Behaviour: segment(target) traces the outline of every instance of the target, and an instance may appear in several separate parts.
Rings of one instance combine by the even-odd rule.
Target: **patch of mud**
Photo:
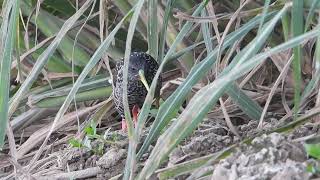
[[[295,179],[300,180],[309,179],[311,175],[306,169],[307,165],[306,164],[307,157],[301,143],[295,143],[288,141],[286,137],[277,133],[273,133],[269,135],[263,135],[254,139],[252,145],[248,146],[244,144],[239,147],[232,155],[220,161],[214,169],[212,179],[227,180],[231,179],[246,180],[291,180]]]

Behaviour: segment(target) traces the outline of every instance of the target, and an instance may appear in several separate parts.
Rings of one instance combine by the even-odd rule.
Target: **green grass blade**
[[[201,23],[201,29],[203,36],[203,37],[207,51],[208,53],[212,52],[213,48],[213,45],[211,39],[212,36],[210,30],[210,24],[208,23]],[[202,17],[206,17],[207,15],[206,9],[203,9],[201,13],[201,15]]]
[[[87,0],[83,5],[76,13],[65,22],[63,26],[58,33],[56,37],[51,43],[48,47],[39,57],[34,65],[32,70],[12,99],[11,98],[9,109],[9,117],[12,115],[18,106],[20,102],[20,101],[29,90],[32,85],[38,76],[41,72],[43,68],[55,51],[62,40],[66,34],[77,20],[77,19],[81,17],[81,16],[90,5],[92,2],[92,0]]]
[[[13,56],[13,52],[15,45],[16,40],[17,24],[19,9],[19,0],[13,1],[6,1],[3,8],[7,10],[3,12],[4,17],[1,26],[1,31],[0,62],[1,60],[0,69],[0,125],[1,123],[0,130],[0,151],[3,147],[4,143],[5,135],[8,119],[9,96],[10,86],[10,77],[11,65]]]
[[[182,56],[186,53],[192,50],[198,46],[199,46],[205,43],[205,41],[201,41],[199,42],[198,42],[187,47],[177,52],[172,54],[171,57],[169,57],[168,61],[172,61],[177,59]],[[216,41],[216,36],[210,38],[211,41],[214,40]]]
[[[230,154],[230,150],[231,150],[236,146],[232,146],[212,154],[198,158],[175,165],[174,166],[158,170],[156,173],[157,173],[160,180],[163,180],[177,177],[177,176],[193,172],[199,168],[207,164],[208,162],[209,161],[213,159],[222,159]],[[187,178],[190,179],[190,177]]]
[[[177,47],[182,41],[183,39],[191,28],[194,23],[192,22],[187,21],[182,28],[177,36],[175,40],[168,51],[165,57],[164,58],[164,63],[161,63],[164,65],[168,60],[171,55],[176,51]],[[201,13],[202,10],[206,5],[209,1],[207,0],[203,0],[201,4],[197,8],[192,15],[192,16],[196,16]]]
[[[133,123],[129,107],[127,90],[128,88],[128,74],[129,62],[131,51],[131,46],[133,37],[139,17],[142,8],[144,3],[144,0],[139,0],[136,4],[134,10],[130,23],[127,36],[125,53],[123,71],[123,93],[123,100],[122,98],[123,103],[123,107],[125,115],[126,123],[128,126],[128,134],[129,142],[128,153],[125,166],[123,179],[127,180],[128,179],[133,179],[134,174],[134,170],[136,166],[136,150],[137,140],[136,135],[134,131]]]
[[[166,6],[164,17],[162,28],[159,37],[159,59],[157,60],[160,64],[161,63],[163,58],[164,58],[164,53],[166,41],[167,35],[167,30],[169,19],[172,14],[172,7],[175,2],[175,0],[168,0]]]
[[[70,78],[65,78],[58,81],[55,81],[49,85],[50,84],[46,85],[40,86],[33,88],[31,88],[29,94],[28,92],[26,96],[29,96],[35,94],[43,93],[49,90],[61,87],[68,84],[72,82],[72,79]]]
[[[149,49],[148,51],[151,56],[155,58],[153,59],[158,59],[158,26],[157,3],[159,1],[155,0],[149,0],[148,3],[148,43]]]
[[[315,64],[314,74],[312,78],[308,83],[303,92],[301,96],[302,101],[305,101],[306,99],[312,92],[317,86],[319,82],[320,78],[320,37],[318,37],[316,43],[316,47],[315,51],[314,58],[313,58],[315,62],[314,64]]]
[[[232,83],[230,86],[226,87],[226,92],[232,99],[234,103],[238,105],[241,110],[252,119],[257,120],[261,117],[262,112],[262,108],[261,107],[258,103],[253,100],[240,89],[236,83]]]
[[[65,60],[56,54],[58,53],[54,53],[49,59],[47,64],[46,65],[47,70],[50,72],[55,72],[64,73],[71,72],[71,68],[70,64],[68,64]],[[41,54],[45,50],[44,48],[40,48],[39,50],[31,54],[31,55],[35,60],[38,59]],[[80,71],[79,68],[77,68],[76,71],[77,75]]]
[[[313,0],[313,1],[309,10],[306,20],[304,31],[305,32],[307,31],[311,23],[313,16],[314,18],[315,11],[320,2],[319,0]]]
[[[269,8],[270,2],[270,0],[266,0],[264,5],[262,14],[261,21],[259,26],[258,33],[261,32],[263,24],[264,24],[266,14],[267,14]]]
[[[72,83],[65,85],[65,86],[50,90],[50,88],[48,89],[44,92],[43,91],[39,93],[32,92],[28,99],[30,105],[35,104],[42,100],[55,97],[64,96],[68,95],[69,92],[72,88]],[[111,86],[108,82],[109,78],[103,77],[102,75],[98,75],[93,77],[85,79],[82,83],[78,91],[78,92],[82,92],[96,89],[98,88]]]
[[[290,31],[290,22],[289,13],[287,12],[282,18],[282,28],[285,42],[286,41],[289,39]]]
[[[82,102],[88,101],[92,100],[105,99],[111,96],[112,92],[112,87],[110,86],[108,87],[101,87],[77,93],[75,96],[75,100],[77,103]],[[59,107],[62,105],[66,98],[66,95],[62,95],[62,96],[57,95],[57,96],[50,97],[41,99],[35,102],[30,102],[29,100],[28,105],[30,105],[31,107],[46,108],[52,108]]]
[[[294,119],[296,119],[297,118],[300,104],[300,100],[301,96],[300,97],[301,89],[301,70],[302,54],[302,50],[300,46],[293,48],[293,55],[294,55],[293,59],[294,89]],[[303,8],[303,1],[299,0],[293,0],[292,14],[290,15],[292,16],[291,21],[292,31],[293,37],[295,37],[303,33],[304,31]]]
[[[251,118],[258,120],[261,115],[262,109],[259,105],[245,94],[242,91],[234,82],[232,85],[227,87],[226,89],[227,93],[232,99],[235,103],[239,105],[242,110]],[[203,37],[205,42],[208,53],[212,52],[212,43],[210,39],[211,35],[207,23],[202,23],[201,25]],[[202,16],[205,17],[206,15],[205,11],[202,11]],[[264,19],[265,15],[264,13],[261,19]],[[263,22],[260,22],[260,26],[261,24]]]

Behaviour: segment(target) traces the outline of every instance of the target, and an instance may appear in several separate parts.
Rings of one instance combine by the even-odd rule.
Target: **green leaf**
[[[69,140],[69,143],[72,147],[81,148],[83,147],[83,144],[81,143],[82,142],[76,139],[73,138]]]
[[[95,130],[90,126],[88,127],[87,127],[83,130],[85,131],[87,135],[93,135],[91,136],[95,135]]]
[[[319,160],[320,158],[320,143],[315,143],[317,144],[304,144],[304,146],[308,155],[313,157]]]

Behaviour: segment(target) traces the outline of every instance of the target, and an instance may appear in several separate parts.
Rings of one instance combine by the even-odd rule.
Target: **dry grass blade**
[[[102,173],[104,171],[101,168],[97,167],[92,167],[82,170],[74,171],[63,173],[51,175],[44,176],[40,175],[39,176],[35,176],[36,179],[70,179],[85,178],[89,178],[98,174]]]
[[[262,113],[260,118],[258,128],[262,128],[263,126],[263,122],[265,115],[267,112],[268,107],[274,94],[276,90],[276,89],[283,79],[287,73],[292,61],[292,58],[290,58],[284,67],[274,84],[270,92],[266,102]]]
[[[226,108],[222,99],[220,97],[219,100],[223,114],[228,127],[229,127],[230,131],[238,137],[240,137],[238,130],[236,129],[232,123],[230,118],[227,112]]]

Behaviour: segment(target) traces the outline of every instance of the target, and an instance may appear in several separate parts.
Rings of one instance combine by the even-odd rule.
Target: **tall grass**
[[[28,165],[29,170],[36,166],[35,163],[43,154],[44,149],[58,122],[61,122],[65,114],[70,111],[77,112],[78,107],[86,107],[88,102],[92,103],[110,98],[112,89],[109,80],[112,72],[108,71],[109,64],[112,68],[119,57],[124,57],[123,93],[127,94],[128,63],[131,51],[139,49],[147,51],[159,62],[160,66],[156,74],[138,118],[138,125],[134,128],[126,95],[123,100],[128,129],[129,144],[125,168],[123,172],[123,179],[149,179],[168,157],[174,148],[191,135],[212,109],[218,108],[217,101],[222,102],[228,98],[250,119],[258,120],[263,115],[261,105],[246,93],[238,83],[240,79],[268,60],[270,56],[289,50],[293,50],[293,79],[294,97],[287,116],[300,120],[306,100],[314,93],[318,94],[319,79],[319,39],[320,31],[316,11],[319,7],[318,1],[267,1],[259,7],[252,8],[249,0],[240,5],[232,1],[226,1],[225,5],[232,9],[230,13],[218,14],[214,17],[208,15],[212,1],[204,0],[200,2],[183,0],[177,1],[173,0],[161,1],[150,0],[128,1],[122,0],[105,3],[97,3],[91,0],[54,4],[44,1],[39,9],[31,2],[25,0],[3,1],[1,26],[0,67],[0,149],[7,142],[11,148],[16,146],[15,141],[5,141],[6,128],[11,132],[11,127],[6,125],[8,121],[15,122],[25,114],[36,114],[35,108],[43,108],[41,113],[52,108],[59,108],[49,117],[54,117],[50,125],[50,130],[35,143],[37,151]],[[184,77],[183,81],[160,106],[145,138],[141,139],[151,109],[157,81],[161,74],[171,70],[174,64],[178,64]],[[314,52],[310,51],[309,55],[314,57],[312,77],[303,90],[302,66],[306,60],[303,55],[304,44],[316,38]],[[93,119],[100,119],[109,112],[110,102],[99,107]],[[148,150],[153,142],[155,144],[142,169],[138,171],[137,167],[141,158]],[[187,169],[182,172],[192,172],[210,159],[204,156],[196,166],[186,163]],[[161,171],[172,173],[161,177],[174,177],[181,174],[180,166],[172,171],[168,170]],[[194,95],[190,97],[193,86],[207,81]],[[21,82],[16,85],[10,84],[10,80],[16,79],[19,74]],[[18,149],[18,155],[14,158],[19,159],[28,152]],[[28,145],[25,140],[21,147]],[[282,38],[277,38],[279,30]],[[22,124],[28,124],[28,118]],[[16,124],[12,131],[16,133]],[[211,27],[212,21],[217,23]],[[73,103],[77,108],[71,108]],[[185,108],[181,108],[185,102]],[[79,118],[79,122],[84,120]]]

